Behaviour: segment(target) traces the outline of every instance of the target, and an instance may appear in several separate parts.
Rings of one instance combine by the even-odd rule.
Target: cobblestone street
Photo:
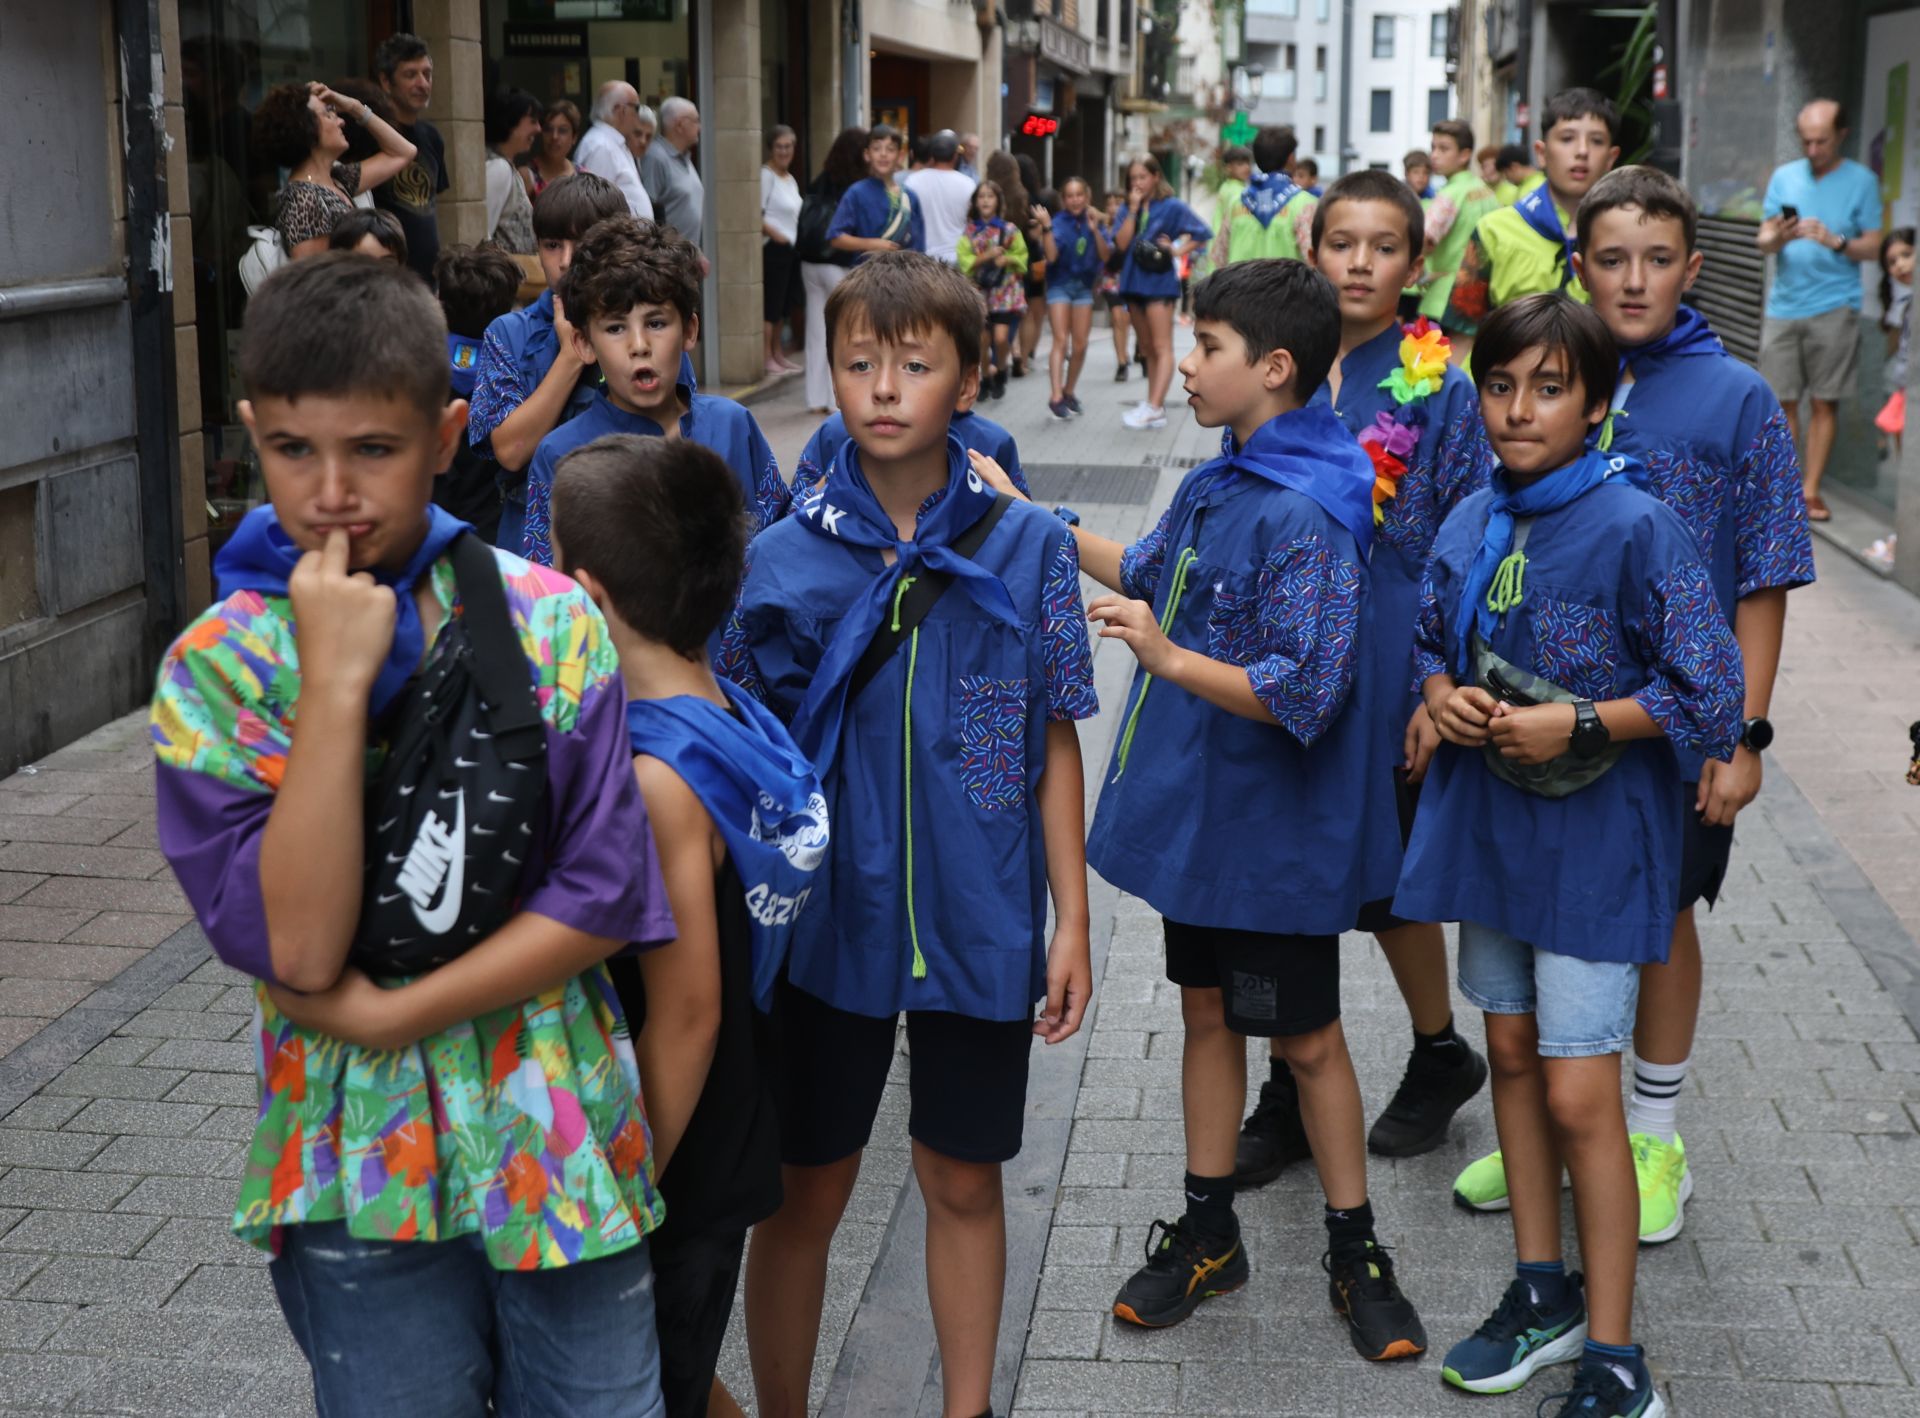
[[[1822,544],[1819,584],[1793,595],[1765,794],[1741,820],[1729,888],[1701,929],[1708,965],[1704,1018],[1680,1121],[1697,1185],[1680,1238],[1641,1252],[1637,1327],[1678,1414],[1920,1416],[1920,870],[1920,791],[1904,786],[1906,722],[1920,715],[1920,603]],[[210,956],[155,845],[144,717],[134,715],[0,783],[0,1412],[293,1415],[312,1411],[304,1366],[277,1314],[262,1256],[231,1237],[227,1224],[257,1097],[249,1055],[250,989]],[[1179,1214],[1181,1167],[1178,994],[1163,979],[1157,916],[1094,882],[1095,1010],[1079,1038],[1035,1054],[1025,1153],[1007,1170],[1011,1249],[997,1403],[1022,1418],[1173,1414],[1526,1415],[1568,1370],[1548,1371],[1519,1396],[1475,1401],[1441,1387],[1438,1354],[1389,1368],[1359,1361],[1326,1303],[1319,1190],[1305,1167],[1241,1201],[1254,1280],[1171,1332],[1121,1331],[1106,1313],[1154,1218]],[[832,1267],[815,1399],[834,1415],[938,1415],[938,1384],[919,1262],[923,1214],[908,1176],[903,1089],[892,1087]],[[1109,383],[1112,345],[1098,329],[1076,423],[1048,420],[1044,371],[981,410],[1015,430],[1039,499],[1072,503],[1102,533],[1135,537],[1218,438],[1173,409],[1164,434],[1122,430],[1122,400],[1142,387]],[[1466,1108],[1443,1149],[1412,1161],[1372,1163],[1373,1205],[1438,1352],[1486,1317],[1512,1264],[1508,1221],[1452,1207],[1448,1185],[1461,1164],[1495,1145],[1485,1094]],[[1348,936],[1343,953],[1344,1015],[1371,1117],[1396,1085],[1408,1041],[1405,1013],[1371,938]],[[1104,715],[1082,729],[1092,800],[1132,665],[1111,643],[1095,659]],[[786,469],[813,427],[792,380],[754,407]],[[722,1372],[736,1396],[750,1394],[737,1324]],[[1479,1016],[1462,1009],[1459,1025],[1478,1040]]]

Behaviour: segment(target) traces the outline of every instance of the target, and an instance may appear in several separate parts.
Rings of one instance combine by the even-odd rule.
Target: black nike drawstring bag
[[[452,960],[505,924],[513,913],[546,791],[546,735],[525,653],[512,624],[497,561],[487,544],[468,533],[455,539],[450,548],[462,612],[445,623],[424,668],[410,680],[380,728],[389,745],[384,765],[366,797],[364,878],[360,916],[351,961],[376,978],[420,974]]]

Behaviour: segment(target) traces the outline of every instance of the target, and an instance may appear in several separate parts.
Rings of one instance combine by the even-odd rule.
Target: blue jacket
[[[885,186],[877,179],[869,177],[856,182],[842,197],[829,227],[828,239],[842,235],[875,238],[881,235],[888,223],[889,200]],[[903,185],[896,188],[908,203],[910,215],[909,239],[901,243],[905,248],[924,253],[926,249],[924,221],[919,199],[912,190]],[[860,252],[853,255],[853,265],[861,264],[872,253]]]
[[[1416,920],[1470,920],[1502,930],[1542,950],[1595,961],[1665,961],[1677,907],[1683,801],[1676,746],[1719,757],[1730,755],[1739,732],[1744,687],[1739,653],[1688,528],[1667,506],[1620,480],[1608,480],[1566,506],[1535,518],[1526,544],[1523,601],[1498,622],[1490,647],[1508,661],[1589,700],[1634,697],[1667,737],[1633,741],[1607,773],[1563,798],[1550,799],[1513,787],[1488,771],[1480,748],[1441,743],[1429,771],[1395,898],[1395,912]],[[1426,576],[1416,628],[1417,673],[1423,678],[1452,664],[1460,646],[1459,590],[1480,546],[1494,494],[1484,489],[1467,498],[1442,526]]]
[[[1359,645],[1369,606],[1368,570],[1351,533],[1310,496],[1246,475],[1215,480],[1202,468],[1187,476],[1157,528],[1123,554],[1125,594],[1151,600],[1163,619],[1177,596],[1169,633],[1175,644],[1246,668],[1252,687],[1279,723],[1259,724],[1136,671],[1120,740],[1105,776],[1088,844],[1089,864],[1107,880],[1183,924],[1299,934],[1332,934],[1352,928],[1361,905],[1391,895],[1401,852],[1391,782],[1371,751],[1375,671]]]
[[[1052,215],[1052,233],[1059,259],[1048,264],[1046,277],[1048,288],[1071,280],[1094,286],[1104,271],[1091,220],[1085,216],[1077,218],[1063,210]]]
[[[837,754],[823,784],[835,830],[828,875],[798,925],[788,967],[792,983],[838,1008],[878,1018],[903,1009],[945,1011],[1002,1022],[1027,1018],[1045,989],[1046,862],[1038,796],[1048,720],[1089,717],[1096,710],[1074,547],[1067,527],[1042,509],[1015,501],[972,559],[1006,585],[1020,624],[993,619],[957,586],[931,607],[911,656],[904,646],[847,709]],[[834,541],[801,524],[805,505],[755,538],[738,606],[725,631],[717,667],[790,720],[843,615],[884,569],[880,551]],[[926,971],[914,977],[910,909]]]
[[[950,431],[959,437],[967,448],[981,452],[996,460],[1022,494],[1032,495],[1019,459],[1016,441],[1007,429],[975,412],[955,413],[950,422]],[[836,410],[820,426],[808,441],[795,466],[793,489],[796,497],[817,485],[822,479],[848,437],[844,416]]]
[[[1165,273],[1149,274],[1140,270],[1134,256],[1135,247],[1143,240],[1150,242],[1163,235],[1176,242],[1185,235],[1204,243],[1212,240],[1213,232],[1185,203],[1176,198],[1150,201],[1144,231],[1136,231],[1120,273],[1119,292],[1124,297],[1173,300],[1178,298],[1180,289],[1178,261]],[[1116,231],[1127,219],[1130,209],[1123,204],[1116,215],[1114,226]]]

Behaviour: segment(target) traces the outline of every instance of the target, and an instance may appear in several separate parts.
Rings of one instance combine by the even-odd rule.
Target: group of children
[[[1691,901],[1717,892],[1735,815],[1756,793],[1787,589],[1813,576],[1791,445],[1773,398],[1680,300],[1699,267],[1692,203],[1671,178],[1629,167],[1579,193],[1569,260],[1592,308],[1553,290],[1505,302],[1480,322],[1470,381],[1438,329],[1398,318],[1428,246],[1421,202],[1386,173],[1344,176],[1312,208],[1303,257],[1239,260],[1197,286],[1184,392],[1199,424],[1223,429],[1221,456],[1187,474],[1153,531],[1126,546],[1032,504],[1007,432],[970,411],[982,385],[981,293],[962,271],[911,251],[873,252],[833,290],[825,323],[837,405],[787,485],[747,411],[693,387],[698,258],[673,231],[635,221],[587,174],[549,184],[533,214],[552,293],[473,329],[504,276],[453,258],[441,302],[391,264],[342,254],[291,264],[250,305],[239,360],[269,496],[216,561],[221,597],[168,652],[153,705],[161,842],[219,957],[256,980],[262,1102],[234,1226],[261,1247],[323,1413],[736,1413],[714,1372],[740,1271],[758,1412],[805,1413],[832,1240],[856,1181],[905,1015],[913,1168],[927,1208],[926,1276],[948,1418],[990,1414],[1007,1245],[1000,1168],[1021,1149],[1031,1042],[1069,1039],[1092,999],[1087,866],[1159,911],[1184,1025],[1185,1202],[1112,1303],[1120,1321],[1165,1327],[1251,1276],[1234,1193],[1310,1156],[1324,1192],[1329,1301],[1369,1360],[1421,1355],[1429,1340],[1370,1205],[1366,1156],[1426,1152],[1490,1075],[1501,1150],[1456,1184],[1469,1205],[1511,1205],[1518,1264],[1484,1325],[1449,1348],[1441,1377],[1474,1393],[1518,1388],[1540,1364],[1579,1360],[1561,1414],[1649,1418],[1665,1411],[1630,1327],[1635,1245],[1677,1234],[1689,1176],[1673,1121],[1701,987]],[[462,445],[513,488],[492,556],[538,717],[545,790],[518,857],[506,922],[427,972],[375,979],[362,964],[363,860],[388,828],[361,808],[423,680],[486,642],[456,570],[471,527],[434,497]],[[1414,1044],[1401,1088],[1369,1134],[1340,1016],[1339,934],[1359,927],[1380,940],[1407,1003]],[[1089,624],[1137,659],[1089,832],[1077,722],[1096,714]],[[444,884],[413,901],[429,933],[461,888],[462,798],[433,837]],[[1487,1015],[1488,1061],[1455,1032],[1441,921],[1460,921],[1460,993]],[[1244,1128],[1245,1036],[1272,1039],[1272,1071]],[[1584,1276],[1565,1268],[1558,1204],[1570,1173]],[[1166,235],[1150,181],[1123,237]],[[1620,1110],[1620,1053],[1637,1055],[1632,1123]]]

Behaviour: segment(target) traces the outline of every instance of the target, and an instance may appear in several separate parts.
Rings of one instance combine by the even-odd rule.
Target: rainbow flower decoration
[[[1397,406],[1394,411],[1377,414],[1374,424],[1359,436],[1375,467],[1374,520],[1377,526],[1384,521],[1384,502],[1397,495],[1397,483],[1407,470],[1406,458],[1417,448],[1421,429],[1427,423],[1424,400],[1440,388],[1452,354],[1450,344],[1442,330],[1424,317],[1404,327],[1399,349],[1401,364],[1378,385],[1389,392]]]

